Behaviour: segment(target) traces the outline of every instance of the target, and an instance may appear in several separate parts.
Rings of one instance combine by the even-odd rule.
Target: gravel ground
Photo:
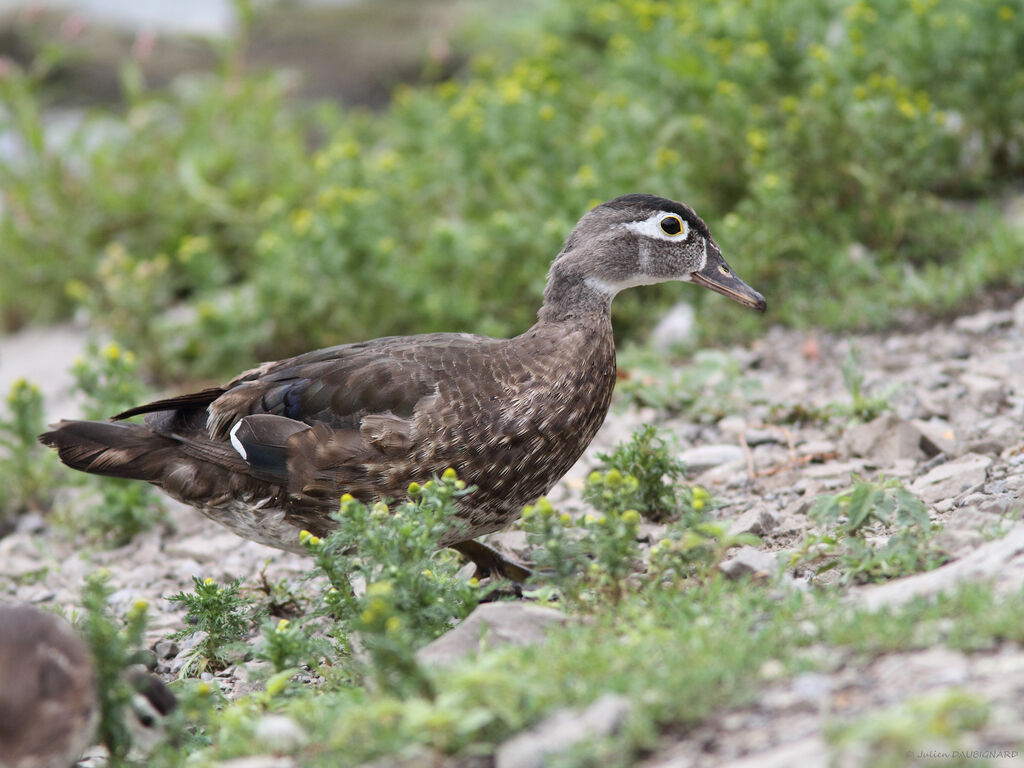
[[[607,450],[651,420],[676,434],[690,475],[725,503],[715,514],[732,521],[732,530],[759,533],[763,546],[736,554],[731,565],[737,573],[778,570],[779,552],[792,548],[811,526],[805,511],[815,496],[847,487],[852,472],[898,478],[928,504],[933,519],[944,523],[943,542],[956,559],[937,571],[851,591],[851,598],[872,606],[902,602],[910,595],[942,590],[963,579],[995,579],[1001,589],[1019,591],[1024,582],[1024,536],[1015,521],[1024,493],[1024,299],[1010,309],[985,311],[917,332],[843,337],[774,329],[750,346],[731,350],[744,380],[759,383],[750,405],[710,424],[660,415],[652,409],[630,407],[612,413],[589,452],[550,495],[557,507],[577,509],[584,476],[596,465],[595,452]],[[810,673],[768,685],[752,706],[723,714],[683,737],[667,738],[663,749],[647,766],[769,766],[829,764],[822,730],[829,721],[893,706],[908,698],[957,686],[989,700],[993,715],[976,739],[978,749],[1017,750],[991,764],[1020,765],[1024,650],[1005,646],[995,653],[966,655],[940,648],[839,664],[831,674]],[[310,565],[306,559],[242,540],[189,509],[168,501],[171,524],[145,533],[120,549],[96,551],[38,517],[25,516],[16,532],[0,540],[0,601],[32,603],[74,610],[84,576],[102,566],[110,572],[114,611],[124,611],[139,597],[151,604],[148,644],[158,652],[158,672],[170,678],[181,665],[184,648],[160,640],[182,626],[182,611],[163,597],[190,587],[192,576],[259,583],[261,571],[273,580],[301,581]],[[815,424],[781,427],[772,423],[772,414],[799,405],[807,409],[850,400],[839,369],[853,345],[861,352],[864,382],[869,393],[895,386],[891,409],[873,422],[855,427]],[[34,351],[31,376],[55,382],[70,359],[64,353],[76,344],[66,329],[3,340],[4,353],[27,344]],[[246,691],[246,683],[233,667],[216,676],[229,697]],[[490,538],[520,556],[524,539],[513,529]],[[807,574],[795,572],[783,577],[795,588],[806,588]],[[6,354],[1,374],[11,369],[11,355]],[[652,541],[658,539],[658,527],[645,530]]]

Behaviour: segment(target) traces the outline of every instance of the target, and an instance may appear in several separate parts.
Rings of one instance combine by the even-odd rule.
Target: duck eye
[[[680,234],[682,231],[682,223],[678,216],[671,215],[663,218],[660,222],[660,228],[667,234],[673,236]]]

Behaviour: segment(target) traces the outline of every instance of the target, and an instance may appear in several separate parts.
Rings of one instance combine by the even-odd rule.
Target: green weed
[[[101,477],[76,473],[75,477],[85,486],[94,490],[98,498],[71,510],[68,524],[77,530],[83,529],[92,537],[114,547],[128,543],[139,533],[153,527],[162,517],[163,509],[159,494],[148,484],[129,479]],[[100,349],[94,344],[89,347],[86,357],[76,360],[72,368],[76,391],[84,395],[84,412],[87,419],[105,419],[145,400],[148,393],[142,381],[137,359],[131,351],[122,349],[114,342]]]
[[[626,402],[652,407],[669,414],[680,415],[702,423],[714,422],[727,415],[746,410],[752,402],[762,399],[760,381],[743,376],[739,364],[733,356],[718,350],[705,349],[698,351],[688,365],[672,365],[662,356],[657,356],[651,351],[641,351],[634,348],[623,355],[622,366],[630,375],[617,386],[617,396]]]
[[[43,397],[37,386],[21,378],[13,386],[6,399],[8,414],[0,419],[0,536],[9,531],[18,516],[29,511],[47,511],[52,504],[57,464],[51,452],[42,448],[37,441],[38,434],[44,430]]]
[[[100,720],[97,732],[97,740],[108,748],[115,765],[122,765],[132,746],[132,737],[126,721],[131,717],[131,701],[135,691],[125,673],[130,666],[140,663],[142,657],[139,651],[146,622],[147,605],[144,600],[136,602],[122,621],[112,616],[107,601],[113,591],[106,583],[107,574],[98,571],[87,578],[80,594],[85,613],[77,624],[91,651],[100,706]]]
[[[473,491],[457,478],[453,470],[446,470],[442,477],[409,487],[409,500],[391,507],[381,502],[368,507],[346,494],[335,517],[338,527],[323,540],[304,531],[301,539],[332,586],[323,597],[326,611],[337,620],[344,636],[356,632],[372,657],[374,676],[387,690],[409,690],[429,695],[429,685],[415,662],[414,651],[467,615],[477,604],[479,590],[474,585],[455,576],[461,564],[448,552],[438,552],[438,542],[458,522],[453,501]],[[352,582],[358,579],[365,583],[365,593],[357,595]]]
[[[181,669],[181,676],[198,676],[206,670],[216,671],[225,668],[236,656],[245,654],[242,641],[253,626],[254,618],[250,599],[240,594],[241,581],[237,580],[223,587],[211,578],[202,579],[193,576],[193,593],[180,592],[167,598],[170,602],[179,603],[186,608],[185,623],[189,626],[170,635],[173,639],[187,638],[198,633],[204,633],[189,654],[189,661]]]
[[[953,759],[941,762],[947,765],[983,765],[989,763],[971,761],[965,751],[965,736],[981,729],[989,719],[989,707],[986,701],[976,695],[955,688],[935,694],[913,698],[894,707],[865,715],[850,722],[836,722],[826,728],[826,736],[838,764],[853,764],[877,766],[881,768],[899,768],[915,762],[911,756],[932,751],[949,755]],[[962,752],[962,758],[957,760],[953,752]]]
[[[682,517],[692,522],[701,519],[708,496],[694,497],[694,489],[682,482],[685,466],[675,458],[672,447],[653,425],[647,425],[634,433],[629,441],[618,445],[610,454],[599,453],[598,457],[604,469],[617,471],[620,475],[613,488],[611,481],[613,476],[610,471],[605,476],[595,472],[588,479],[583,497],[598,509],[603,509],[604,493],[609,491],[610,497],[627,492],[628,500],[621,503],[627,508],[634,507],[646,518],[656,522]],[[625,486],[635,483],[637,489],[626,492]]]
[[[835,495],[817,497],[808,513],[825,532],[807,537],[791,562],[810,565],[817,562],[826,561],[815,570],[819,573],[838,567],[842,583],[879,581],[935,568],[947,560],[947,556],[935,548],[932,542],[935,530],[924,504],[894,480],[875,483],[855,478],[852,488]],[[873,543],[870,538],[888,534],[883,544]]]

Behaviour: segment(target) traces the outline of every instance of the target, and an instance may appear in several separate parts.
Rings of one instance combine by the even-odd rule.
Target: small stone
[[[217,763],[217,768],[297,768],[297,763],[294,759],[286,757],[279,757],[268,755],[262,756],[251,756],[233,759]]]
[[[851,427],[844,436],[843,444],[850,455],[869,459],[874,466],[888,466],[900,459],[916,459],[922,456],[920,446],[921,434],[917,429],[894,413],[887,413],[867,423]]]
[[[690,345],[695,341],[696,333],[695,311],[691,303],[681,302],[673,306],[661,319],[655,326],[650,335],[650,342],[654,349],[664,352],[669,352],[679,347]]]
[[[1019,331],[1024,332],[1024,297],[1016,302],[1012,310],[1013,323]]]
[[[936,547],[947,554],[953,559],[957,559],[973,551],[985,541],[984,536],[978,531],[959,528],[951,528],[947,527],[936,535],[933,542]]]
[[[308,743],[308,736],[303,728],[290,717],[276,714],[266,714],[257,721],[254,731],[256,738],[265,746],[276,751],[293,751]]]
[[[780,571],[779,558],[775,555],[750,546],[742,546],[731,557],[719,565],[719,570],[729,579],[736,580],[745,576],[756,578],[767,578],[774,577]]]
[[[605,694],[581,712],[566,710],[557,711],[533,728],[501,744],[497,749],[494,762],[495,768],[542,768],[550,756],[565,752],[583,742],[610,736],[620,730],[631,710],[631,704],[627,698],[618,694]]]
[[[685,466],[688,474],[696,474],[708,469],[739,460],[745,460],[745,453],[740,446],[728,444],[709,444],[687,450],[679,454],[678,458]]]
[[[913,483],[910,490],[921,497],[926,504],[933,504],[944,499],[956,496],[985,482],[987,469],[992,465],[992,458],[980,454],[970,453],[958,459],[941,464]]]
[[[550,608],[524,603],[497,602],[481,604],[459,625],[422,648],[415,655],[421,664],[443,666],[448,665],[479,651],[485,643],[488,649],[508,644],[523,646],[534,644],[543,640],[550,628],[567,623],[568,618],[564,613]]]
[[[1002,381],[986,376],[966,374],[960,378],[960,382],[967,390],[967,395],[972,404],[981,409],[992,412],[1004,399],[1004,391]]]
[[[746,511],[730,525],[730,534],[735,535],[746,533],[761,536],[768,534],[778,525],[778,515],[768,509],[755,507]]]
[[[956,448],[956,435],[951,425],[943,420],[935,418],[928,421],[920,420],[913,420],[909,423],[920,433],[919,445],[926,455],[931,457],[941,453],[952,455]]]
[[[178,645],[174,640],[161,640],[155,644],[154,649],[157,658],[163,660],[173,658],[179,654],[180,650]]]
[[[785,444],[785,439],[780,430],[751,428],[744,432],[744,438],[748,445],[752,447],[764,444],[774,443]]]
[[[1015,319],[1010,311],[1002,310],[986,310],[976,314],[958,318],[953,322],[953,327],[958,330],[974,334],[984,334],[1000,326],[1010,324]]]

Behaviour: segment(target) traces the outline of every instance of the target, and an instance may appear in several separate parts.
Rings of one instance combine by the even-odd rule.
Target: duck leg
[[[469,540],[454,544],[450,547],[466,557],[476,565],[477,569],[475,577],[480,578],[491,576],[505,578],[518,583],[524,583],[533,573],[528,567],[507,558],[496,550],[476,540]]]

